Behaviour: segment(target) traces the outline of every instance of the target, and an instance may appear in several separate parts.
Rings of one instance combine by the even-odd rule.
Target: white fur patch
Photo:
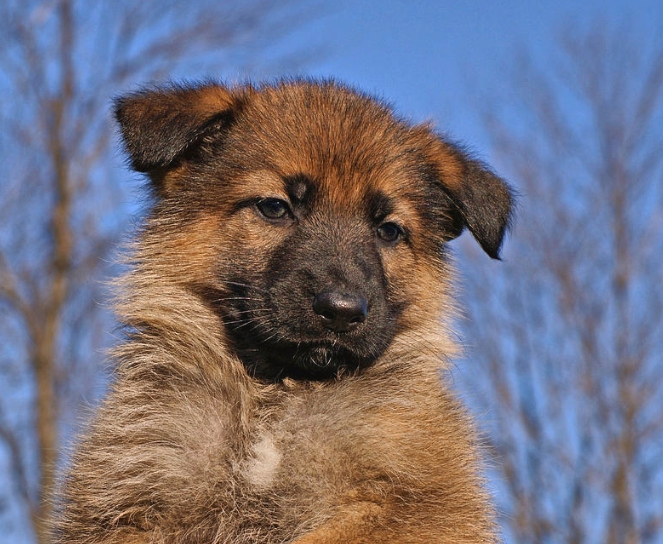
[[[271,486],[276,476],[281,459],[281,454],[278,450],[272,438],[269,434],[265,434],[253,446],[253,457],[248,460],[245,470],[245,476],[252,485],[259,490],[265,490]]]

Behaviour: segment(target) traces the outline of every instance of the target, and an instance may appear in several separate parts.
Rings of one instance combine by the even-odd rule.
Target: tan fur
[[[176,100],[165,106],[150,94],[148,106],[138,100],[123,107],[129,119],[156,117],[179,107],[199,121],[242,101],[237,128],[224,129],[225,152],[245,168],[230,170],[227,157],[219,158],[218,180],[199,165],[197,156],[178,151],[174,163],[149,165],[149,154],[138,160],[162,193],[133,251],[133,270],[121,281],[117,307],[119,317],[129,329],[128,340],[116,349],[117,373],[108,396],[77,448],[63,493],[56,542],[75,544],[150,544],[293,543],[297,544],[440,543],[496,543],[493,510],[482,483],[476,437],[469,417],[447,385],[447,367],[458,351],[448,324],[455,314],[451,295],[452,271],[438,248],[446,236],[424,220],[420,202],[410,197],[419,161],[431,160],[450,190],[463,185],[464,155],[440,140],[426,127],[409,128],[372,100],[331,84],[292,83],[265,87],[232,89],[211,85],[180,92]],[[250,374],[234,350],[218,314],[200,292],[202,287],[231,297],[225,282],[239,264],[260,275],[273,248],[285,243],[289,230],[264,226],[249,208],[233,211],[232,204],[255,196],[285,199],[282,178],[304,172],[319,181],[318,192],[331,222],[357,231],[369,188],[392,195],[396,206],[390,216],[413,231],[409,242],[380,252],[386,281],[408,304],[399,319],[398,331],[385,351],[369,367],[325,380],[264,380]],[[194,144],[204,150],[213,137],[205,133]],[[197,183],[210,196],[200,197],[190,188]]]

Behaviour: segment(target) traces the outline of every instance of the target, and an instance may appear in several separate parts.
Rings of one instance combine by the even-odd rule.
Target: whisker
[[[251,315],[247,317],[242,317],[237,319],[231,320],[223,320],[223,324],[246,323],[244,324],[255,323],[262,323],[268,320],[271,317],[268,315],[259,315],[257,316]],[[247,313],[249,312],[244,312]]]
[[[267,293],[267,290],[263,288],[259,287],[255,285],[241,282],[227,280],[223,282],[227,285],[230,285],[239,287],[243,287],[249,289],[265,293]]]
[[[221,297],[213,299],[213,302],[236,301],[253,301],[264,302],[262,299],[253,297]]]
[[[258,312],[263,312],[270,311],[270,308],[257,308],[253,309],[243,310],[237,311],[233,311],[234,314],[244,314]]]
[[[247,320],[241,325],[235,328],[237,329],[253,324],[253,325],[261,323],[260,322],[260,321],[254,319],[250,320]],[[241,319],[240,321],[236,321],[236,323],[241,323]]]

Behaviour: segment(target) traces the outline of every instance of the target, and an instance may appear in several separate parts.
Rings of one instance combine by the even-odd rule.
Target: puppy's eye
[[[261,215],[268,219],[276,220],[280,219],[284,219],[292,216],[289,206],[285,201],[273,198],[267,198],[259,201],[255,204],[256,208]]]
[[[380,239],[386,243],[393,244],[399,241],[403,237],[404,233],[403,229],[395,223],[391,222],[386,222],[379,226],[377,230],[377,234]]]

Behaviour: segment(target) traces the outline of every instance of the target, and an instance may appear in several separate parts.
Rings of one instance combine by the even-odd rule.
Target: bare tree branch
[[[635,33],[602,22],[586,30],[572,28],[561,34],[556,51],[544,64],[520,53],[509,84],[510,99],[490,100],[485,122],[493,141],[495,154],[524,194],[521,217],[504,268],[490,269],[491,277],[470,276],[468,337],[476,344],[472,355],[479,370],[468,377],[472,390],[481,390],[481,409],[492,407],[499,412],[490,434],[501,464],[506,532],[512,542],[607,543],[635,544],[660,542],[663,487],[663,467],[650,460],[660,451],[663,428],[663,360],[663,299],[660,288],[660,257],[663,246],[661,182],[663,178],[663,44],[653,51],[643,48]]]

